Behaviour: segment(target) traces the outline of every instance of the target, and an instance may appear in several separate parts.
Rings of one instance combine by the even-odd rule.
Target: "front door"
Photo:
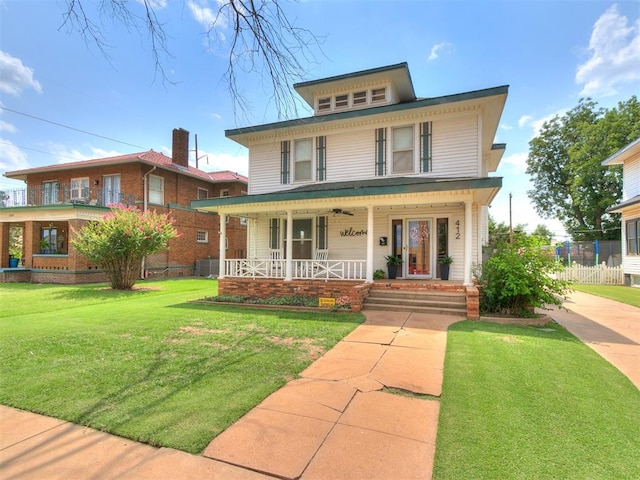
[[[433,278],[433,265],[432,252],[433,250],[432,219],[410,219],[406,221],[407,239],[408,243],[407,248],[407,255],[405,259],[406,265],[406,274],[408,278]]]

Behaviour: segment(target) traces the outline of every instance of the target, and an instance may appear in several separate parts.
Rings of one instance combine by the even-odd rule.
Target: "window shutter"
[[[322,181],[326,180],[326,136],[320,136],[316,138],[316,154],[317,176],[316,174],[317,181]]]
[[[376,130],[376,147],[375,168],[375,172],[376,176],[382,176],[386,175],[386,128],[380,128]]]
[[[328,216],[321,216],[317,217],[316,226],[316,248],[321,249],[328,249]]]
[[[281,184],[290,184],[290,141],[281,141]]]
[[[278,218],[271,218],[269,224],[270,228],[269,237],[269,248],[275,250],[279,249],[279,227],[280,223]]]
[[[421,157],[420,166],[421,172],[427,172],[431,171],[432,165],[431,166],[432,158],[432,122],[425,122],[421,124],[421,132],[420,136],[421,146]]]

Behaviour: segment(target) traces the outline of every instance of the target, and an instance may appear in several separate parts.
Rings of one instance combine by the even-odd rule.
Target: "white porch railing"
[[[622,266],[614,267],[609,267],[603,264],[596,266],[584,266],[575,264],[570,267],[566,267],[563,271],[556,274],[556,278],[560,280],[568,280],[578,284],[624,284],[624,275]]]
[[[310,260],[292,260],[292,279],[315,279],[366,280],[366,260],[328,260],[324,261]],[[286,260],[256,259],[226,259],[224,263],[224,276],[229,277],[252,278],[263,278],[284,279],[286,275]]]

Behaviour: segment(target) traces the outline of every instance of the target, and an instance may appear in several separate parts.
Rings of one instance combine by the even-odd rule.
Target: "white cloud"
[[[564,115],[568,109],[562,109],[547,115],[541,118],[536,118],[530,115],[524,115],[519,119],[518,123],[519,127],[530,127],[532,130],[532,138],[538,136],[542,127],[544,123],[551,120],[555,117]]]
[[[454,52],[455,48],[454,44],[446,42],[442,42],[432,46],[432,48],[428,60],[434,60],[438,58],[440,54],[448,54]]]
[[[152,8],[158,10],[164,9],[166,8],[168,4],[168,0],[137,0],[138,2],[139,3],[144,4],[145,2]]]
[[[49,150],[53,156],[57,157],[58,163],[65,163],[110,157],[124,154],[115,150],[109,151],[93,147],[89,147],[89,153],[85,153],[75,148],[70,149],[66,146],[61,144],[49,144]]]
[[[207,2],[189,0],[188,6],[195,20],[207,29],[209,29],[215,26],[225,28],[228,24],[225,15],[218,15],[223,2],[216,0],[217,8],[214,10],[207,6]]]
[[[525,173],[527,166],[526,162],[528,157],[528,153],[516,153],[508,156],[504,158],[501,162],[501,164],[507,165],[512,167],[512,173]]]
[[[576,77],[576,83],[584,85],[580,95],[613,95],[617,93],[616,86],[640,81],[640,19],[630,26],[628,18],[619,13],[617,5],[614,4],[602,14],[593,27],[588,49],[590,56],[586,62],[578,66]]]
[[[14,57],[4,51],[0,51],[0,92],[16,96],[20,94],[25,89],[30,88],[34,89],[37,93],[42,93],[42,88],[39,82],[33,78],[33,69],[25,66],[20,59]]]
[[[513,129],[513,127],[512,126],[508,124],[503,123],[499,125],[502,130],[506,130],[508,131]]]
[[[248,153],[234,155],[227,153],[218,153],[198,152],[201,158],[199,164],[199,169],[209,172],[228,170],[246,176],[248,175]]]
[[[0,131],[8,132],[11,133],[15,133],[17,130],[14,125],[11,124],[0,120]]]
[[[0,141],[0,171],[4,172],[24,169],[29,167],[26,154],[20,150],[17,146],[10,141],[2,138]]]

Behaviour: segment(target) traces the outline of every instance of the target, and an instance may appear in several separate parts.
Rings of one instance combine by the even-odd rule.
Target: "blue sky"
[[[300,60],[307,70],[304,81],[407,61],[418,97],[439,96],[510,84],[509,95],[496,140],[508,145],[497,175],[504,177],[503,186],[489,213],[498,221],[509,222],[508,197],[512,193],[513,224],[526,223],[530,231],[542,222],[559,234],[564,233],[558,221],[539,219],[525,193],[531,186],[525,172],[528,143],[544,120],[574,107],[582,96],[590,96],[607,109],[640,92],[640,2],[568,1],[456,1],[306,0],[298,2],[280,1],[293,24],[310,30],[323,41],[314,63]],[[146,31],[128,30],[104,17],[101,27],[106,39],[109,58],[75,32],[63,26],[64,1],[0,0],[0,172],[153,149],[170,154],[172,128],[182,127],[197,135],[201,167],[205,170],[230,170],[247,174],[247,151],[224,137],[224,129],[278,120],[278,112],[270,98],[268,84],[257,74],[243,76],[240,84],[251,107],[245,118],[235,116],[224,76],[230,30],[221,24],[218,41],[209,47],[205,41],[208,8],[216,8],[213,0],[152,0],[166,29],[171,56],[160,58],[172,84],[164,84],[156,74]],[[23,185],[0,177],[0,189]],[[61,127],[54,123],[99,135],[104,138]],[[139,2],[131,1],[133,8],[141,12]],[[94,2],[84,0],[91,11]]]

